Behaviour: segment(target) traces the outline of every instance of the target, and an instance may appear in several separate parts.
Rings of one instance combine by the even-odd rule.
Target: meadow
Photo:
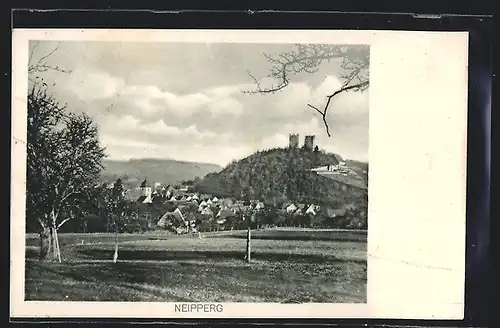
[[[203,233],[201,238],[197,235],[175,235],[164,233],[124,234],[119,236],[119,261],[113,264],[114,234],[60,234],[62,263],[39,262],[37,258],[37,235],[27,235],[26,242],[25,300],[86,301],[147,301],[184,302],[324,302],[328,303],[347,302],[353,303],[366,302],[367,258],[367,247],[366,232],[359,231],[276,229],[252,231],[252,260],[249,264],[244,260],[246,243],[246,231]]]

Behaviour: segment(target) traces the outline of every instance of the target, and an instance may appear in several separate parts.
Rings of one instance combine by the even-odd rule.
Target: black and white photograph
[[[23,317],[212,318],[344,318],[449,319],[463,317],[467,125],[467,34],[399,31],[133,30],[18,29],[13,32],[13,71],[11,221],[11,314]]]
[[[181,302],[366,303],[367,265],[369,45],[330,44],[273,44],[62,41],[33,41],[29,43],[25,299],[59,301],[152,301]]]

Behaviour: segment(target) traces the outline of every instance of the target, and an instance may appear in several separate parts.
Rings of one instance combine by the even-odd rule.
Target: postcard
[[[464,314],[468,34],[460,32],[314,30],[225,30],[13,29],[12,181],[11,186],[11,317],[214,318],[343,318],[462,319]]]

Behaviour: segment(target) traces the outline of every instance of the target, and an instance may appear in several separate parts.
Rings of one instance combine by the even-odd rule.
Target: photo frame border
[[[304,30],[311,29],[358,29],[442,31],[469,31],[468,115],[467,178],[466,260],[465,319],[461,321],[389,320],[375,319],[371,320],[353,319],[244,319],[237,320],[243,324],[259,323],[300,324],[306,323],[356,326],[371,325],[411,325],[434,326],[466,325],[481,326],[487,324],[488,307],[485,295],[492,295],[489,278],[490,216],[490,174],[492,71],[492,56],[493,24],[490,16],[464,16],[444,15],[438,18],[418,16],[411,14],[322,13],[240,11],[226,12],[192,11],[173,13],[160,13],[152,11],[117,11],[113,10],[93,11],[82,11],[68,10],[46,11],[14,10],[12,14],[12,28],[115,28],[198,29],[279,29],[291,28]],[[144,323],[153,321],[148,320],[80,318],[76,319],[60,318],[43,319],[37,318],[10,318],[11,322],[53,323],[60,322]],[[196,323],[215,324],[234,323],[236,320],[222,319],[177,319],[155,320],[155,322],[192,324]]]

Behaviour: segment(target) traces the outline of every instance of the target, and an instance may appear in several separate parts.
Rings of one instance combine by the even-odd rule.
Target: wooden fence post
[[[251,260],[251,231],[250,227],[248,227],[247,232],[247,236],[246,253],[246,258],[247,262],[250,262]]]

